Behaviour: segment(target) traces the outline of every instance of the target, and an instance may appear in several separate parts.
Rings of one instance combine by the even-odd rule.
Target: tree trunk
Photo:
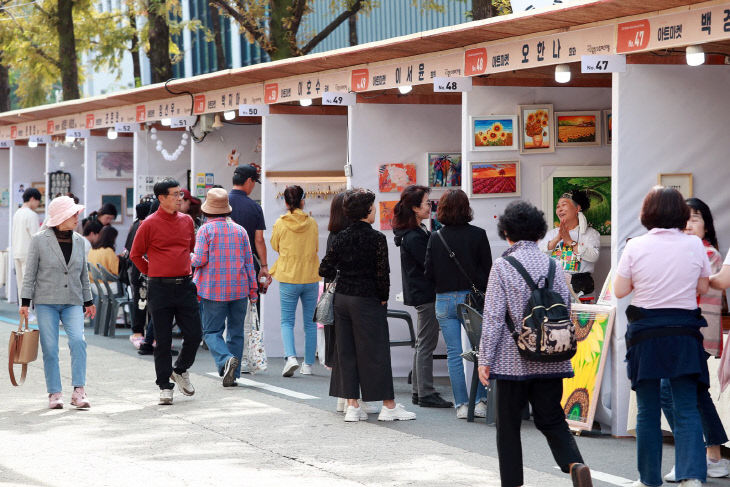
[[[358,45],[357,19],[357,15],[353,15],[348,18],[349,40],[349,45],[354,46]]]
[[[148,55],[150,62],[152,78],[152,83],[159,83],[164,82],[173,77],[172,66],[169,49],[170,35],[167,21],[166,0],[150,0],[148,20],[150,24],[149,31],[149,50]]]
[[[130,50],[132,58],[133,65],[134,87],[142,87],[141,76],[141,72],[139,48],[139,39],[137,31],[136,16],[135,11],[131,10],[128,15],[130,26],[134,32],[131,39],[131,46]]]
[[[11,107],[10,92],[9,71],[7,66],[3,62],[2,55],[2,51],[0,51],[0,112],[10,111]]]
[[[211,25],[214,35],[214,41],[216,53],[217,66],[217,70],[224,70],[227,66],[223,44],[220,14],[218,8],[212,5],[209,5],[209,10],[211,18]]]
[[[73,19],[73,0],[58,0],[56,25],[59,41],[59,63],[62,81],[63,101],[80,98],[79,82],[78,75],[78,64]]]
[[[270,12],[270,39],[272,46],[272,52],[268,53],[272,60],[277,60],[289,58],[299,54],[295,48],[295,45],[292,40],[290,31],[285,27],[284,22],[286,18],[291,16],[289,9],[292,3],[291,0],[270,0],[269,4]]]
[[[494,7],[491,0],[472,0],[472,14],[473,20],[479,20],[493,17],[497,15],[496,9]]]

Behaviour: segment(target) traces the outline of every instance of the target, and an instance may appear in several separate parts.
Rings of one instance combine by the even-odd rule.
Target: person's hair
[[[297,209],[301,208],[301,203],[304,198],[305,193],[302,187],[296,185],[292,185],[287,187],[284,191],[284,199],[286,204],[289,211],[293,213]]]
[[[499,237],[505,240],[508,239],[513,242],[523,241],[531,241],[536,242],[543,238],[547,231],[547,226],[543,212],[533,205],[523,200],[512,201],[506,208],[504,212],[499,218],[497,228]]]
[[[200,204],[193,200],[192,201],[191,199],[189,208],[187,214],[191,216],[194,220],[195,219],[201,216],[202,212],[201,208],[201,204]]]
[[[155,197],[159,199],[159,195],[168,195],[169,188],[173,188],[181,186],[179,182],[172,178],[168,178],[158,182],[154,186],[153,190],[154,190]]]
[[[375,200],[375,195],[371,190],[360,188],[355,188],[346,193],[343,204],[345,215],[352,221],[356,221],[361,220],[367,217],[372,206]]]
[[[642,206],[640,219],[643,226],[650,230],[654,228],[663,228],[670,229],[674,228],[684,230],[690,215],[690,209],[680,192],[676,189],[661,186],[657,186],[651,189],[644,199]]]
[[[152,201],[150,205],[149,215],[151,215],[157,211],[159,209],[160,205],[159,199],[156,199]]]
[[[103,205],[101,209],[98,211],[97,218],[103,215],[110,215],[114,218],[116,219],[117,215],[117,211],[116,207],[112,204],[108,203]]]
[[[150,213],[151,202],[143,199],[140,203],[136,205],[135,209],[137,218],[141,221],[145,219]]]
[[[213,218],[227,217],[231,215],[232,213],[230,212],[218,214],[210,214],[203,211],[201,211],[201,214],[208,219]]]
[[[99,234],[104,227],[100,222],[96,220],[87,221],[83,227],[82,232],[83,236],[88,236],[93,233]]]
[[[240,186],[244,185],[247,181],[247,180],[252,178],[249,176],[245,176],[239,172],[238,171],[234,171],[232,179],[232,184],[235,186]]]
[[[719,246],[714,225],[714,220],[709,206],[701,200],[697,198],[690,198],[686,200],[686,202],[690,210],[694,210],[700,213],[704,222],[705,234],[704,239],[717,250]]]
[[[392,221],[392,227],[395,229],[410,229],[418,227],[418,221],[412,207],[419,207],[422,203],[424,196],[430,193],[430,188],[419,185],[410,185],[403,190],[401,194],[400,199],[394,208],[394,215]]]
[[[92,246],[93,249],[108,248],[115,249],[115,245],[116,239],[118,235],[118,231],[113,227],[109,225],[103,227],[99,234],[99,238]]]
[[[586,191],[577,189],[570,192],[571,198],[575,204],[581,207],[580,211],[584,213],[590,208],[590,199]]]
[[[36,188],[28,188],[23,192],[23,196],[22,197],[24,202],[26,203],[30,201],[30,199],[35,199],[39,201],[40,201],[42,197],[40,191]]]
[[[473,212],[470,206],[468,197],[464,191],[460,189],[451,189],[442,195],[439,201],[437,211],[437,218],[440,223],[445,226],[452,225],[464,225],[473,220]]]
[[[337,233],[348,227],[351,223],[350,219],[345,215],[344,204],[344,199],[347,192],[341,192],[335,195],[331,203],[330,212],[330,216],[328,226],[328,232]]]

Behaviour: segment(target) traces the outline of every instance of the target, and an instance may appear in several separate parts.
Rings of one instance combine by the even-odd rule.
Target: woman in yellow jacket
[[[118,235],[118,231],[110,225],[106,225],[100,232],[96,242],[92,245],[92,249],[89,251],[87,261],[93,265],[99,264],[115,276],[119,275],[119,258],[115,252],[115,242]]]
[[[296,356],[294,333],[295,318],[298,301],[302,302],[303,317],[305,336],[305,347],[304,360],[300,372],[304,375],[311,375],[314,361],[317,342],[317,326],[313,319],[314,311],[317,303],[319,287],[318,228],[316,221],[302,211],[304,205],[305,193],[300,186],[294,185],[286,188],[283,196],[289,211],[276,220],[273,229],[271,241],[272,248],[280,255],[271,270],[271,275],[280,282],[281,331],[287,360],[282,373],[283,377],[291,377],[299,365]]]

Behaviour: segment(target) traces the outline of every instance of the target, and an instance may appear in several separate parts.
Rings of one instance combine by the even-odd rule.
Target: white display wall
[[[71,176],[71,184],[70,191],[80,199],[80,204],[87,205],[84,199],[85,183],[84,179],[85,175],[84,167],[85,151],[83,147],[77,144],[71,147],[52,144],[47,146],[46,151],[46,187],[50,189],[49,175],[53,172],[59,171],[68,172]],[[96,209],[95,202],[92,202],[92,208],[87,211],[87,213]],[[51,198],[56,195],[50,194]]]
[[[646,233],[639,220],[639,214],[644,195],[656,184],[659,173],[692,173],[694,178],[694,196],[703,200],[712,210],[721,252],[725,255],[730,244],[730,215],[726,210],[730,205],[730,194],[725,188],[730,175],[726,146],[723,142],[723,124],[730,109],[727,88],[730,83],[730,66],[690,66],[628,65],[626,73],[614,74],[614,90],[613,111],[614,115],[613,192],[613,227],[614,269],[628,238]],[[626,319],[624,313],[630,297],[618,301],[614,346],[612,352],[617,367],[612,378],[613,388],[618,392],[612,425],[614,435],[625,435],[626,427],[629,386],[624,367]],[[730,426],[730,390],[721,395],[716,387],[717,377],[712,373],[713,398],[726,427]],[[716,359],[711,359],[711,370],[716,367]]]
[[[347,157],[347,117],[334,115],[270,115],[263,118],[262,166],[264,172],[275,171],[342,171]],[[263,320],[265,343],[267,354],[274,357],[284,356],[284,351],[280,329],[280,314],[278,281],[274,280],[263,300]],[[278,256],[270,247],[271,231],[276,219],[286,211],[283,201],[277,198],[277,193],[285,188],[286,181],[275,181],[266,177],[262,194],[262,201],[267,229],[264,233],[267,246],[268,263],[271,268]],[[319,209],[322,202],[307,201],[305,205],[305,211],[315,207],[315,216],[320,224],[319,241],[319,253],[320,259],[324,256],[326,245],[327,233],[321,229],[327,226],[327,217]],[[301,305],[299,305],[296,318],[295,333],[297,354],[301,357],[304,352],[304,337],[301,313]]]
[[[8,194],[5,200],[5,206],[0,205],[0,250],[7,250],[10,244],[9,221],[11,216],[10,199],[11,188],[10,183],[10,149],[2,149],[0,152],[0,197],[6,190]],[[7,286],[3,283],[7,283],[9,262],[10,262],[9,254],[6,254],[4,266],[0,266],[2,277],[0,280],[3,284],[3,295],[6,295]]]

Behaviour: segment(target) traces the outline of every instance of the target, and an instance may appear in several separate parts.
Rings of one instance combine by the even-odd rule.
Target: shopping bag
[[[26,378],[27,372],[27,364],[36,360],[38,355],[39,335],[39,331],[29,329],[27,318],[22,317],[17,330],[12,331],[9,340],[9,362],[8,366],[11,385],[18,386],[23,384]],[[22,365],[20,380],[16,380],[14,369],[15,364]],[[25,328],[22,327],[25,323]]]
[[[263,332],[260,328],[260,323],[258,318],[257,303],[253,302],[249,302],[249,312],[247,318],[250,325],[250,330],[245,357],[249,371],[253,373],[264,371],[267,369],[267,357],[264,347]]]

